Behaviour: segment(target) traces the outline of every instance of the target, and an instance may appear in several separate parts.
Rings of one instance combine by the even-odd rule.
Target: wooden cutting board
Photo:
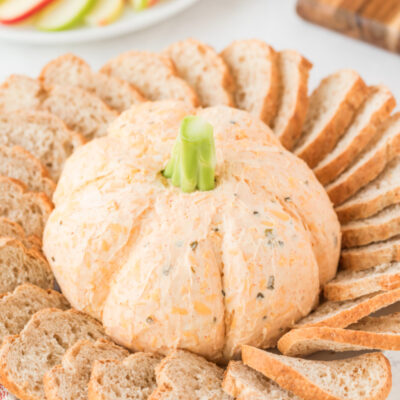
[[[400,0],[298,0],[297,7],[297,11],[300,16],[310,21],[326,27],[343,33],[354,38],[357,38],[387,49],[391,51],[400,53]]]

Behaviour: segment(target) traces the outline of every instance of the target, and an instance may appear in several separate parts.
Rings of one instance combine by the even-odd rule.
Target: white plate
[[[172,16],[184,10],[199,0],[164,0],[159,4],[144,11],[135,13],[127,6],[124,15],[114,23],[104,27],[88,27],[84,26],[69,30],[58,32],[44,32],[37,30],[31,26],[16,26],[16,27],[0,25],[0,39],[33,44],[54,44],[79,43],[99,40],[116,37],[142,29],[155,24]]]

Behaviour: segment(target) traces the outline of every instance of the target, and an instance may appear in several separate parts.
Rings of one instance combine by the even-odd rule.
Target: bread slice
[[[41,238],[45,224],[53,207],[50,201],[44,193],[29,192],[23,184],[10,178],[0,177],[0,217],[4,217],[21,225],[28,235],[35,235]]]
[[[78,87],[66,86],[55,86],[47,92],[47,98],[41,103],[41,108],[48,111],[62,119],[69,128],[82,134],[86,140],[90,140],[96,137],[106,136],[107,132],[107,127],[118,115],[115,111],[110,108],[96,96]]]
[[[46,308],[56,308],[64,310],[69,309],[69,304],[62,294],[50,289],[46,290],[34,285],[26,283],[17,287],[12,293],[3,294],[0,298],[0,344],[6,336],[19,334],[34,314],[39,311]]]
[[[363,187],[376,178],[385,168],[387,164],[400,154],[400,111],[386,120],[379,128],[379,133],[377,139],[370,143],[367,147],[353,162],[348,169],[326,187],[327,192],[335,206],[341,204]]]
[[[159,54],[143,51],[131,51],[122,54],[110,60],[102,67],[101,72],[118,78],[128,82],[137,88],[147,98],[152,101],[161,100],[180,100],[192,105],[197,106],[199,102],[197,95],[194,91],[183,79],[179,78],[175,67],[169,58]]]
[[[232,43],[222,51],[221,55],[230,69],[236,83],[235,102],[238,107],[249,112],[268,124],[272,122],[278,110],[279,84],[279,70],[277,53],[263,41],[254,39],[252,40],[237,40]]]
[[[333,74],[322,80],[318,87],[314,90],[310,98],[309,106],[305,122],[303,126],[302,135],[294,148],[294,153],[305,161],[312,168],[316,167],[321,160],[331,151],[344,133],[354,117],[356,111],[365,99],[367,92],[367,88],[364,82],[356,72],[351,70],[341,70]]]
[[[104,136],[106,133],[107,124],[116,118],[118,113],[111,109],[97,96],[81,88],[72,86],[54,86],[46,91],[39,81],[28,77],[14,75],[7,80],[0,88],[0,104],[0,112],[8,112],[14,110],[46,110],[59,117],[71,130],[84,135],[86,139],[91,139],[96,136]],[[24,97],[24,101],[19,100]]]
[[[308,84],[309,72],[313,65],[298,52],[291,50],[285,50],[278,53],[278,61],[280,81],[279,91],[278,110],[272,121],[271,126],[275,134],[286,149],[291,150],[300,137],[307,112],[309,100],[308,95]]]
[[[88,390],[88,400],[147,400],[156,387],[156,382],[155,369],[163,358],[155,354],[138,352],[129,356],[122,361],[107,360],[105,361],[95,361],[91,375]]]
[[[171,44],[164,52],[173,62],[180,77],[184,79],[196,92],[202,106],[207,107],[217,105],[223,105],[234,106],[234,102],[233,95],[235,87],[233,78],[227,66],[221,56],[211,47],[195,39],[190,38]]]
[[[367,270],[357,271],[343,271],[339,272],[335,279],[324,285],[324,297],[329,300],[334,301],[341,301],[353,299],[369,294],[380,291],[396,289],[400,287],[400,263],[396,262],[392,263],[382,264]]]
[[[250,346],[242,346],[242,357],[245,364],[258,371],[276,382],[283,388],[295,394],[304,400],[385,400],[389,395],[392,383],[390,363],[382,353],[370,353],[342,360],[328,361],[317,361],[295,358],[273,354]]]
[[[338,176],[350,165],[353,160],[368,144],[373,138],[377,131],[377,126],[381,124],[390,114],[396,104],[393,95],[385,85],[380,85],[369,88],[369,93],[363,104],[357,111],[353,121],[348,127],[342,137],[338,142],[333,150],[324,157],[314,169],[314,172],[322,184],[325,185],[332,181]]]
[[[41,111],[20,110],[14,112],[0,113],[0,145],[12,147],[17,146],[24,148],[35,157],[41,161],[44,166],[48,169],[52,179],[57,180],[59,177],[65,161],[71,155],[75,148],[83,144],[83,138],[77,134],[68,129],[62,120],[47,112]]]
[[[11,147],[0,145],[0,175],[16,179],[24,183],[30,191],[44,192],[51,200],[56,185],[50,177],[48,172],[41,162],[20,146],[13,146]]]
[[[222,399],[227,400],[232,398],[222,390],[221,384],[223,377],[223,370],[216,365],[208,361],[201,357],[187,351],[177,350],[169,355],[160,363],[156,369],[157,387],[148,400],[159,400],[192,399],[217,400]]]
[[[42,245],[42,241],[36,235],[31,235],[27,236],[22,226],[17,223],[10,220],[4,217],[0,217],[0,237],[7,237],[19,240],[25,247],[30,248],[35,248],[41,251]]]
[[[230,361],[227,369],[225,373],[222,385],[224,391],[233,397],[237,400],[301,400],[300,398],[282,388],[273,381],[267,378],[262,374],[239,361]]]
[[[380,175],[375,179],[342,204],[336,207],[336,212],[342,224],[355,220],[367,218],[377,213],[390,205],[400,203],[400,156],[399,156],[390,161]]]
[[[104,339],[98,339],[95,343],[87,340],[82,340],[77,342],[67,350],[62,359],[62,363],[54,367],[44,375],[43,381],[47,400],[63,400],[67,399],[72,400],[84,400],[88,399],[88,386],[93,363],[97,360],[121,360],[129,355],[128,351],[113,343]]]
[[[327,327],[314,327],[295,329],[284,335],[278,342],[278,348],[284,355],[293,357],[302,356],[306,356],[319,351],[331,351],[338,352],[368,350],[377,350],[400,351],[400,313],[377,318],[375,317],[369,317],[357,324],[352,325],[347,329]]]
[[[0,260],[1,264],[0,275],[0,293],[4,293],[12,291],[18,286],[24,283],[31,283],[45,289],[49,289],[54,287],[54,278],[50,267],[47,261],[40,251],[33,248],[27,249],[19,240],[5,237],[0,237]]]
[[[400,261],[400,235],[385,241],[343,250],[340,257],[340,266],[343,268],[355,271],[368,269],[381,264]]]
[[[368,244],[385,240],[400,234],[400,204],[394,204],[381,211],[375,215],[365,219],[350,222],[342,225],[342,244],[343,248],[349,248]]]
[[[33,316],[19,335],[5,337],[0,352],[0,383],[10,392],[22,400],[43,400],[45,396],[43,382],[43,377],[45,373],[61,362],[63,356],[67,349],[80,340],[95,340],[106,337],[101,324],[89,316],[76,310],[63,311],[55,308],[41,310]]]
[[[353,300],[339,301],[327,301],[323,303],[312,313],[298,322],[295,327],[299,328],[310,327],[331,327],[344,328],[360,320],[366,316],[383,308],[395,303],[400,300],[400,289],[395,289],[390,291],[372,293]]]
[[[70,53],[68,53],[53,60],[42,69],[39,79],[43,85],[45,89],[49,90],[54,86],[74,86],[85,90],[97,96],[110,107],[119,112],[124,111],[134,104],[145,101],[145,98],[130,84],[114,77],[92,71],[89,65],[82,59]]]

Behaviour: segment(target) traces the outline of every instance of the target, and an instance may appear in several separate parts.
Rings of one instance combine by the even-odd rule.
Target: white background
[[[292,48],[299,50],[314,63],[311,79],[312,88],[324,76],[340,68],[352,68],[360,72],[368,84],[384,83],[390,88],[400,103],[400,56],[312,25],[301,20],[295,13],[295,0],[201,0],[195,6],[175,17],[152,28],[116,39],[96,43],[62,46],[27,46],[0,42],[0,81],[12,73],[21,73],[36,76],[44,64],[51,59],[66,52],[73,52],[87,60],[94,68],[98,68],[109,58],[129,49],[161,50],[171,42],[191,36],[211,44],[220,50],[232,40],[242,38],[260,38],[265,40],[277,49]],[[389,356],[394,367],[393,381],[394,385],[390,400],[400,400],[400,356],[391,352]]]

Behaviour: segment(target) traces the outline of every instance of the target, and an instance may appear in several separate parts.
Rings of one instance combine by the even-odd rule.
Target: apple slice
[[[57,0],[39,14],[35,24],[38,29],[49,31],[58,31],[71,28],[80,23],[91,9],[96,2],[96,0]]]
[[[55,0],[8,0],[4,2],[0,2],[0,23],[5,24],[12,24],[20,22],[30,17],[54,1]]]
[[[156,4],[159,0],[130,0],[130,2],[135,11],[140,11],[150,7]]]
[[[124,9],[125,0],[97,0],[96,4],[85,18],[85,22],[89,25],[94,26],[102,26],[107,25],[113,22],[120,17]]]

